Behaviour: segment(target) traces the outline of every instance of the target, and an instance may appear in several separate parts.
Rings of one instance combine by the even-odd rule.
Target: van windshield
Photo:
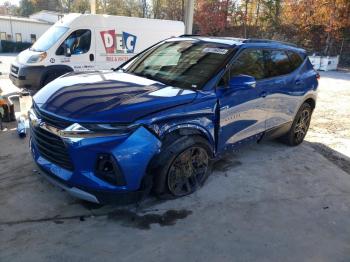
[[[162,82],[166,84],[188,89],[201,89],[208,80],[223,66],[234,50],[232,46],[224,44],[200,41],[194,41],[172,41],[166,42],[152,49],[139,58],[126,69],[126,72],[158,81]]]
[[[41,52],[46,51],[54,45],[62,36],[62,35],[66,33],[69,28],[65,27],[57,26],[52,26],[36,41],[30,49],[30,50],[35,51]]]

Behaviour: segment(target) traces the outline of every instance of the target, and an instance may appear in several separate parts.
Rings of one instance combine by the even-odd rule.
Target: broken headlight
[[[97,137],[108,136],[121,135],[125,135],[135,130],[140,126],[135,124],[130,125],[112,124],[82,124],[74,123],[60,132],[62,137]]]

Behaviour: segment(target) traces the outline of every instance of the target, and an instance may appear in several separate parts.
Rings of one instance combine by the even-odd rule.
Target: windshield
[[[205,83],[209,80],[224,63],[230,55],[232,53],[233,47],[228,45],[198,41],[169,41],[171,42],[166,42],[146,53],[129,66],[126,70],[127,72],[165,83],[166,84],[188,89],[201,89]]]
[[[36,41],[30,49],[30,50],[35,51],[40,51],[38,52],[46,51],[54,45],[68,29],[69,28],[58,26],[52,26]]]

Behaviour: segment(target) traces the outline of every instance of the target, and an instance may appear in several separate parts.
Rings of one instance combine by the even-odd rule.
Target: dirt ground
[[[321,76],[319,98],[306,141],[298,147],[289,147],[274,141],[249,146],[216,163],[214,172],[202,189],[190,196],[170,201],[159,201],[151,197],[139,205],[121,206],[99,206],[85,203],[71,197],[61,190],[48,183],[38,172],[31,159],[28,148],[28,138],[20,140],[11,124],[6,131],[0,132],[0,261],[197,261],[350,261],[350,72],[323,72]],[[0,80],[0,87],[7,82]]]

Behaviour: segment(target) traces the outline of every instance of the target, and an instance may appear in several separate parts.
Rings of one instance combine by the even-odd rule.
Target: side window
[[[266,64],[266,68],[267,76],[269,77],[273,77],[287,74],[294,70],[291,67],[289,59],[286,53],[286,52],[278,50],[266,50],[265,53]]]
[[[233,76],[242,74],[252,76],[256,78],[257,80],[265,78],[264,58],[262,50],[244,50],[234,62],[230,70],[230,77],[234,77]]]
[[[89,30],[84,29],[80,30],[77,30],[70,34],[67,38],[56,51],[56,55],[64,55],[64,52],[65,48],[70,48],[70,51],[72,55],[84,54],[85,53],[89,51],[91,43],[91,31]]]
[[[302,63],[303,61],[301,57],[297,53],[290,51],[287,52],[287,53],[289,57],[291,65],[293,71],[299,67]]]

